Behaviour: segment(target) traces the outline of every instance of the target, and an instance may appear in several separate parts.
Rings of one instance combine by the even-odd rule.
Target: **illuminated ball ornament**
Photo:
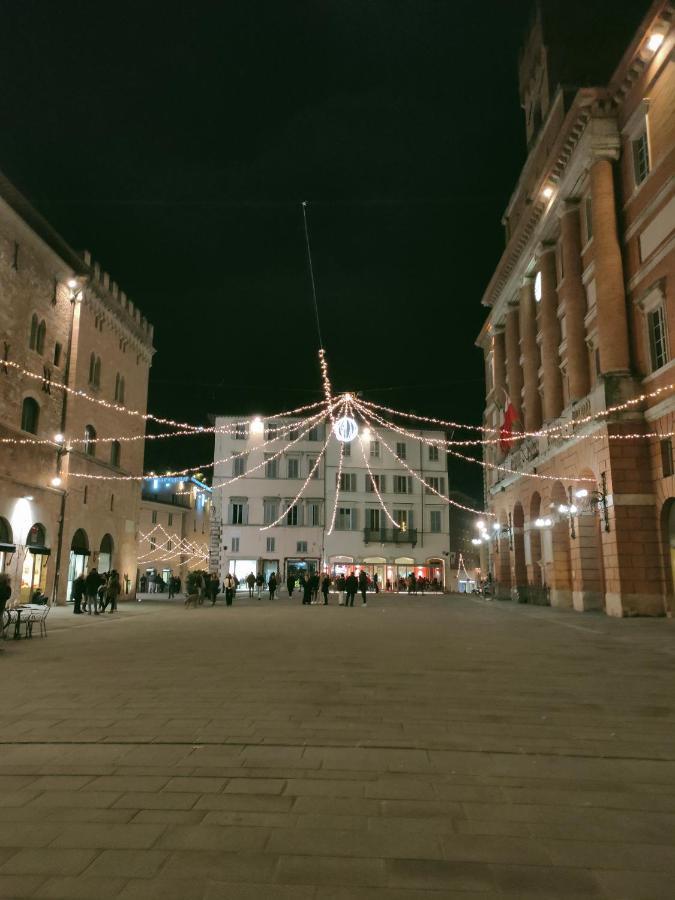
[[[343,416],[335,422],[334,429],[334,433],[338,441],[346,443],[353,441],[357,435],[358,431],[358,426],[355,420],[348,416]]]

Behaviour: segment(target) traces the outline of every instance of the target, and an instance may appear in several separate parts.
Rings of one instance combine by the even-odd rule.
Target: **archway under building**
[[[571,608],[573,604],[572,587],[572,572],[570,542],[570,521],[568,513],[564,510],[568,509],[568,497],[564,487],[561,482],[555,482],[551,492],[551,518],[553,522],[550,530],[551,542],[551,573],[550,577],[551,595],[551,606],[565,608]]]
[[[72,590],[72,585],[74,581],[80,574],[85,574],[90,555],[88,535],[84,529],[77,529],[74,534],[71,543],[69,558],[66,601],[70,602]]]
[[[26,603],[30,601],[37,589],[44,593],[46,589],[47,569],[48,558],[51,552],[47,545],[47,536],[45,526],[39,522],[33,524],[27,534],[25,550],[21,566],[20,587],[19,593],[21,602]]]
[[[519,501],[514,505],[512,519],[514,557],[514,583],[520,599],[526,600],[527,588],[527,571],[525,549],[525,538],[524,531],[525,519],[523,506]]]
[[[107,532],[101,540],[98,558],[98,570],[99,574],[107,573],[113,568],[112,564],[114,548],[114,542],[112,536]]]
[[[526,562],[528,574],[527,602],[538,605],[548,605],[549,601],[548,591],[545,581],[545,574],[542,550],[542,535],[541,530],[536,523],[541,517],[541,495],[535,490],[530,500],[529,517],[528,521],[526,551]]]

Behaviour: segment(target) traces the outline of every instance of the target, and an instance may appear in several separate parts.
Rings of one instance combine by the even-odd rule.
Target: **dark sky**
[[[269,413],[320,397],[316,336],[307,273],[300,200],[310,200],[310,227],[324,339],[335,389],[363,390],[365,398],[410,410],[479,424],[483,399],[482,356],[473,343],[485,316],[479,300],[504,244],[500,218],[524,159],[524,127],[517,95],[516,64],[531,0],[194,0],[190,3],[59,0],[4,0],[0,35],[3,123],[0,166],[77,249],[88,247],[154,324],[157,350],[151,374],[150,411],[204,424],[209,412]],[[148,450],[148,467],[196,464],[213,457],[209,440],[155,442]],[[465,466],[456,487],[480,492],[480,470]]]

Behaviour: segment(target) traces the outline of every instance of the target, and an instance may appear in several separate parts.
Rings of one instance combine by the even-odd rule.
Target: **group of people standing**
[[[77,576],[72,584],[70,600],[73,600],[73,614],[80,614],[89,613],[89,615],[103,613],[110,607],[108,613],[116,612],[118,598],[121,592],[121,585],[119,574],[114,569],[106,573],[99,573],[94,566],[89,571],[86,576],[82,573]]]

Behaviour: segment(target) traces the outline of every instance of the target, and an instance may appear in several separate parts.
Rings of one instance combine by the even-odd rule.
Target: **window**
[[[275,538],[273,537],[268,537],[266,540],[266,551],[269,552],[275,552]]]
[[[235,431],[234,436],[236,440],[248,440],[248,423],[238,423],[235,427]]]
[[[150,539],[150,550],[153,551],[156,549],[156,540],[153,536]]]
[[[396,454],[399,458],[403,459],[407,459],[407,446],[405,442],[396,442]]]
[[[345,457],[351,457],[351,443],[346,443],[342,442],[343,456]]]
[[[26,397],[23,402],[22,408],[21,427],[22,430],[33,434],[38,434],[39,417],[40,409],[39,405],[35,399],[31,397]]]
[[[336,522],[335,526],[337,530],[343,530],[350,531],[355,529],[356,525],[356,510],[344,507],[339,507],[337,511]]]
[[[317,461],[317,457],[308,457],[308,476],[312,471],[314,466]],[[318,479],[320,476],[320,465],[318,465],[311,476],[312,479]]]
[[[372,531],[380,531],[380,509],[367,509],[366,512],[367,523],[367,527]]]
[[[101,359],[92,353],[90,356],[89,373],[89,382],[92,387],[100,387],[101,367]]]
[[[395,510],[393,512],[394,521],[398,524],[402,532],[408,531],[412,527],[413,515],[411,510]]]
[[[171,551],[173,547],[173,545],[171,540],[168,540],[167,543],[166,547],[167,551]]]
[[[152,511],[151,516],[151,520],[152,524],[156,524],[157,522],[157,511]]]
[[[439,450],[438,446],[434,445],[429,445],[428,450],[428,457],[429,461],[438,461],[439,457]]]
[[[287,462],[287,477],[290,479],[295,479],[299,478],[299,459],[296,457],[290,457]]]
[[[297,526],[299,523],[299,511],[297,505],[293,505],[288,511],[286,517],[286,524],[289,526]]]
[[[663,477],[668,477],[673,475],[673,457],[672,442],[670,438],[660,440],[661,459],[662,465],[662,471]]]
[[[307,553],[307,542],[305,541],[298,541],[296,544],[296,552],[299,553]]]
[[[244,524],[244,510],[245,504],[242,502],[232,502],[231,507],[230,524]]]
[[[312,441],[319,441],[319,426],[313,426],[309,431],[307,436],[307,440]]]
[[[95,456],[96,452],[96,438],[97,436],[95,428],[91,425],[87,425],[85,428],[84,439],[84,451],[86,455]]]
[[[38,318],[36,314],[33,314],[31,321],[30,333],[29,338],[29,348],[35,351],[37,342]]]
[[[233,465],[233,476],[241,476],[245,474],[246,470],[246,463],[247,461],[246,456],[239,456],[234,458]]]
[[[441,510],[430,510],[430,533],[440,533],[442,529],[442,514]]]
[[[587,242],[590,241],[593,236],[592,211],[592,199],[590,195],[584,199],[584,214],[586,238]]]
[[[114,401],[120,405],[124,405],[125,387],[125,382],[124,377],[117,373],[116,375]]]
[[[240,538],[238,537],[233,537],[231,540],[231,548],[232,552],[239,552],[240,548]]]
[[[57,367],[60,365],[62,351],[62,345],[58,342],[54,344],[53,365]]]
[[[278,476],[278,459],[272,458],[274,454],[265,454],[265,477],[269,479],[276,479]]]
[[[39,325],[37,331],[36,340],[36,344],[35,349],[39,354],[43,354],[45,345],[46,335],[46,324],[44,320],[42,320]]]
[[[114,494],[111,493],[110,502],[110,511],[113,511],[114,509]]]
[[[412,482],[412,476],[396,475],[394,478],[394,493],[403,494],[413,493]]]
[[[374,492],[376,487],[381,494],[385,489],[385,476],[378,474],[372,474],[370,475],[366,475],[366,492]]]
[[[299,435],[299,429],[295,426],[290,428],[288,435],[289,441],[293,441],[298,439]]]
[[[174,514],[170,513],[168,515],[168,525],[169,527],[173,525],[173,515]]]
[[[370,445],[370,458],[380,458],[380,442],[377,440],[371,440]]]
[[[320,505],[318,502],[310,502],[306,503],[307,517],[307,524],[311,526],[321,526]]]
[[[650,164],[647,132],[646,125],[635,139],[631,141],[632,146],[633,164],[635,185],[638,186],[644,182],[648,175],[650,170]]]
[[[265,427],[265,440],[271,440],[276,439],[278,435],[278,427],[276,423],[272,423],[268,422]]]
[[[667,340],[663,304],[658,306],[647,314],[647,319],[650,349],[650,355],[652,371],[655,371],[663,366],[668,361]]]
[[[87,504],[88,496],[88,486],[85,485],[83,491],[83,504]]]
[[[429,486],[425,487],[425,494],[431,494],[435,490],[442,494],[445,494],[445,478],[441,476],[437,477],[435,476],[425,476],[425,482]]]
[[[274,499],[265,499],[263,502],[263,523],[268,525],[273,523],[277,519],[278,513],[278,501]]]
[[[110,462],[112,466],[119,467],[121,458],[121,446],[120,442],[116,441],[111,441],[110,458]]]
[[[356,473],[346,473],[344,472],[340,474],[340,479],[339,486],[341,491],[350,492],[354,492],[357,490],[356,483]]]

